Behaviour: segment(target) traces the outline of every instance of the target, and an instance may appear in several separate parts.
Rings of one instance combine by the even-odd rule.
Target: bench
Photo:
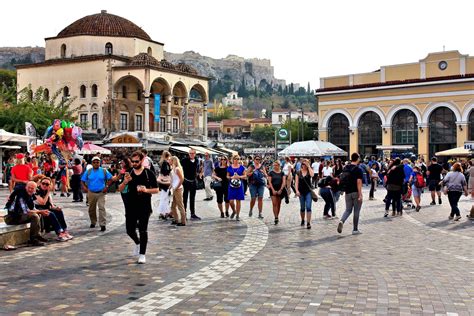
[[[4,216],[7,214],[7,210],[0,209],[0,247],[3,247],[5,245],[17,245],[26,243],[29,239],[30,228],[30,224],[10,225],[5,224],[4,220]]]

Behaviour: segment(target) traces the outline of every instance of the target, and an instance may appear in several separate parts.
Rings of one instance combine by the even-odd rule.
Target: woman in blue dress
[[[234,155],[232,159],[232,163],[227,169],[227,177],[229,180],[228,197],[232,211],[233,211],[230,217],[231,219],[236,218],[236,222],[240,220],[239,217],[241,206],[241,201],[244,200],[244,191],[242,183],[242,180],[246,178],[245,169],[242,165],[240,161],[240,157],[238,155]]]

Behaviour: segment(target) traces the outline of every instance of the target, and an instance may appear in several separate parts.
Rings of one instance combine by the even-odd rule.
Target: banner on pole
[[[154,121],[156,122],[160,122],[160,112],[161,98],[161,94],[154,93]]]

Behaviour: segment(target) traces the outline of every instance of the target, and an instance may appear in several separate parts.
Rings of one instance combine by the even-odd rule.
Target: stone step
[[[7,213],[7,211],[3,209],[0,209],[0,247],[3,247],[5,245],[17,245],[22,244],[27,242],[29,238],[30,227],[30,223],[18,225],[8,225],[4,223],[4,217]]]

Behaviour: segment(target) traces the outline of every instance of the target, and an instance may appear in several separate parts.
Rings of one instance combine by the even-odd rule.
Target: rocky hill
[[[274,76],[274,69],[271,65],[270,60],[266,59],[255,59],[257,58],[248,59],[233,55],[230,55],[222,59],[215,59],[210,57],[204,56],[192,51],[188,51],[180,54],[165,52],[165,59],[173,63],[183,62],[191,65],[197,69],[200,74],[221,80],[231,80],[234,85],[234,89],[238,90],[243,83],[248,91],[256,88],[265,89],[268,85],[276,89],[280,84],[283,88],[285,85],[285,80],[277,79]]]
[[[44,61],[45,57],[45,49],[42,47],[0,47],[0,68],[9,69],[14,69],[14,64],[26,64],[39,62]]]

